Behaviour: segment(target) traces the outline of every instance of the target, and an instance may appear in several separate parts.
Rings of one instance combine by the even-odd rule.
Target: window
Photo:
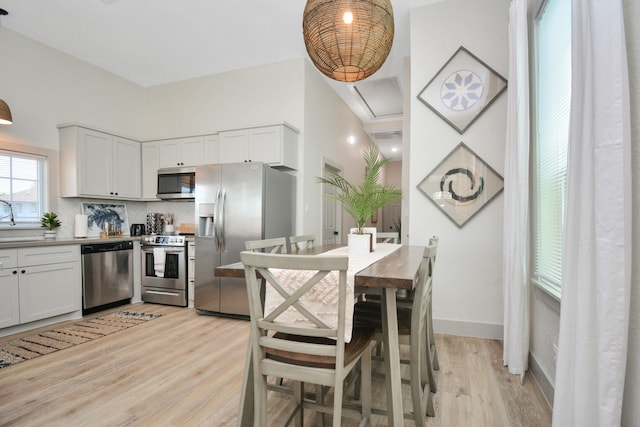
[[[11,204],[15,221],[21,225],[37,223],[44,212],[44,200],[43,189],[46,188],[44,175],[46,158],[42,156],[5,151],[0,151],[0,199]],[[0,202],[0,225],[5,226],[10,223],[10,209],[8,205]]]
[[[533,207],[534,237],[534,256],[533,279],[535,283],[541,286],[559,298],[561,287],[564,223],[566,200],[566,180],[571,91],[571,2],[564,0],[547,0],[537,18],[536,27],[537,33],[535,86],[536,92],[534,156],[535,162],[533,169],[534,194]]]

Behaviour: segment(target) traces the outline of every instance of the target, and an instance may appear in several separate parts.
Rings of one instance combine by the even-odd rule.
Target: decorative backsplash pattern
[[[128,220],[129,224],[139,223],[146,224],[146,213],[173,213],[174,217],[174,222],[177,226],[181,223],[193,223],[195,220],[195,203],[191,201],[169,202],[165,201],[151,202],[120,201],[117,203],[122,203],[126,205]],[[59,198],[57,212],[62,224],[58,231],[58,236],[62,238],[72,238],[74,233],[74,227],[75,215],[82,213],[82,202],[103,203],[114,203],[114,200],[87,199],[67,198]]]

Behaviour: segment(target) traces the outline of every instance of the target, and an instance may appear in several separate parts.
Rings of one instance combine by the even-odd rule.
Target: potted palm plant
[[[318,182],[336,187],[337,193],[331,196],[339,201],[355,222],[355,232],[349,235],[350,242],[359,238],[350,237],[354,235],[365,235],[365,224],[377,211],[388,203],[402,199],[402,191],[391,185],[383,185],[378,182],[382,168],[389,160],[382,157],[377,146],[371,141],[363,154],[366,170],[364,181],[358,185],[352,184],[341,175],[334,173],[327,177],[318,177]],[[349,243],[350,252],[359,252]],[[366,235],[365,239],[371,240],[371,236]]]
[[[56,229],[61,226],[61,223],[57,216],[56,212],[45,212],[40,220],[41,224],[41,228],[45,228],[45,239],[56,239]]]

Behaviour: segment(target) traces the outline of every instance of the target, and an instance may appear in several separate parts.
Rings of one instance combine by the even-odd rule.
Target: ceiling
[[[307,56],[302,36],[302,18],[305,2],[301,0],[165,0],[0,0],[0,7],[10,13],[0,19],[1,26],[50,46],[145,87]],[[395,22],[394,44],[387,60],[379,71],[367,79],[354,85],[324,78],[364,123],[394,122],[393,128],[370,133],[386,158],[399,159],[401,155],[401,138],[402,96],[404,59],[409,56],[409,8],[443,0],[392,0]],[[395,146],[398,152],[390,151]]]

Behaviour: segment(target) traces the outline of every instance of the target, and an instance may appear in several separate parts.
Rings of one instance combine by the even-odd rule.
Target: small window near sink
[[[44,196],[43,192],[46,187],[45,179],[46,157],[37,155],[0,150],[0,199],[11,204],[15,221],[19,225],[30,225],[37,224],[44,211]],[[9,226],[11,210],[6,203],[0,203],[0,226],[5,227]]]

